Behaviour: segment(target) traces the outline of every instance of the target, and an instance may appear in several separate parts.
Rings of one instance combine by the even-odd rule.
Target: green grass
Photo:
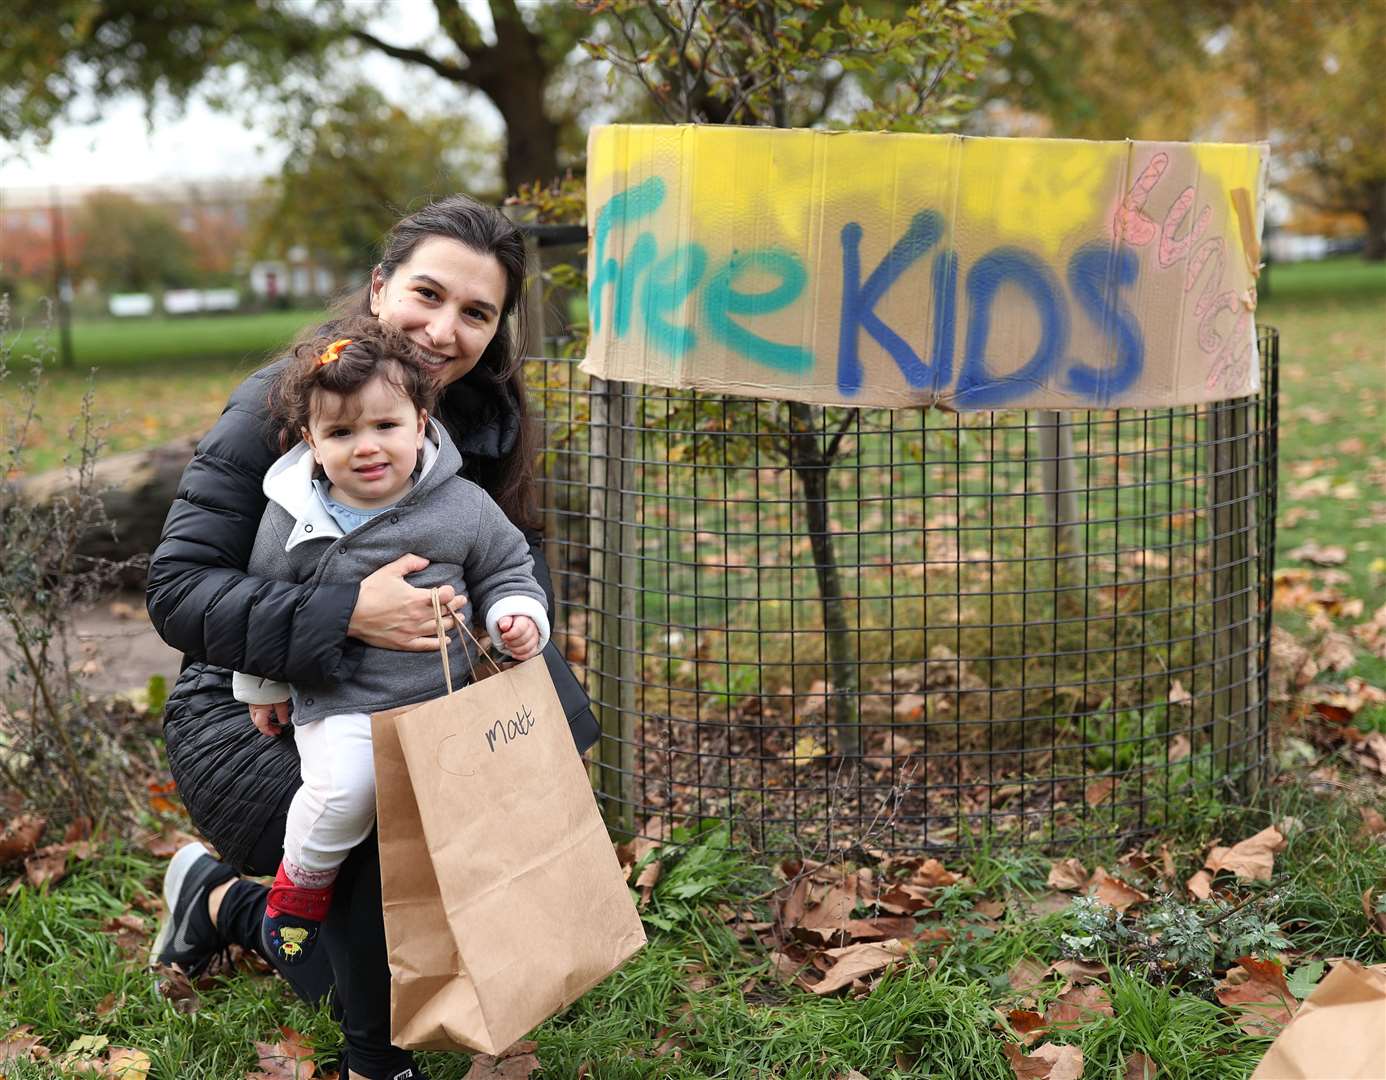
[[[1386,601],[1386,567],[1380,563],[1386,519],[1386,265],[1370,265],[1354,259],[1272,267],[1272,293],[1259,314],[1262,322],[1279,328],[1281,337],[1280,482],[1277,566],[1299,566],[1289,554],[1308,541],[1345,547],[1347,560],[1341,567],[1350,580],[1340,588],[1347,596],[1362,598],[1366,618]],[[1364,653],[1351,672],[1378,684],[1386,682],[1386,661]],[[1279,620],[1294,632],[1303,628],[1305,619],[1292,614]]]
[[[979,848],[947,863],[969,876],[939,893],[925,923],[952,929],[952,943],[922,948],[863,997],[817,996],[778,983],[762,946],[739,941],[714,913],[715,904],[766,884],[766,871],[716,848],[716,831],[661,880],[668,893],[684,894],[691,879],[710,882],[696,910],[683,910],[670,929],[649,926],[650,945],[613,976],[534,1033],[543,1077],[567,1080],[585,1071],[593,1080],[821,1080],[855,1069],[874,1080],[1011,1080],[996,1012],[1018,1006],[1007,973],[1022,959],[1046,964],[1061,958],[1060,936],[1072,929],[1070,911],[1033,916],[1024,902],[1046,891],[1047,856]],[[225,1080],[255,1069],[254,1041],[275,1042],[281,1023],[307,1035],[325,1066],[335,1060],[340,1040],[325,1009],[309,1010],[273,978],[251,975],[220,978],[202,992],[199,1010],[185,1015],[158,994],[138,951],[124,957],[103,925],[158,892],[162,864],[138,852],[107,846],[54,887],[15,889],[0,902],[5,947],[0,952],[0,1034],[25,1023],[55,1052],[92,1033],[151,1056],[151,1080]],[[1242,884],[1240,891],[1261,895],[1295,946],[1288,968],[1325,956],[1351,956],[1368,964],[1386,961],[1386,939],[1365,932],[1359,892],[1386,879],[1386,846],[1358,841],[1356,803],[1376,800],[1374,791],[1323,794],[1292,780],[1275,786],[1255,805],[1229,808],[1151,841],[1148,851],[1167,841],[1180,879],[1196,868],[1214,837],[1236,840],[1290,814],[1299,821],[1269,883]],[[1082,1047],[1086,1076],[1119,1078],[1130,1054],[1144,1051],[1170,1080],[1243,1080],[1254,1069],[1270,1040],[1240,1033],[1227,1010],[1203,995],[1113,966],[1109,990],[1115,1014],[1047,1037]],[[433,1080],[462,1080],[469,1067],[464,1055],[429,1053],[420,1057]],[[1094,865],[1116,866],[1117,849],[1101,842],[1064,852]],[[8,1080],[59,1076],[51,1065],[5,1064]],[[974,908],[983,898],[1006,902],[998,924],[979,917]],[[1052,983],[1036,993],[1040,1012],[1058,991]]]
[[[302,328],[321,320],[322,313],[304,310],[285,310],[261,313],[139,319],[102,319],[76,322],[71,329],[75,369],[81,371],[96,368],[161,366],[168,363],[205,365],[222,364],[244,365],[257,363],[295,335]],[[57,331],[28,326],[17,337],[15,352],[31,351],[45,339],[56,348]]]
[[[38,403],[40,420],[31,430],[21,471],[33,474],[61,465],[67,448],[66,433],[80,414],[83,395],[93,389],[95,417],[104,430],[107,453],[117,453],[208,430],[218,417],[229,394],[244,376],[274,355],[304,327],[321,320],[325,312],[287,311],[181,319],[109,320],[78,323],[74,328],[75,366],[71,371],[50,365]],[[13,370],[7,383],[0,386],[0,417],[16,398],[16,384],[27,372],[21,360],[45,340],[49,348],[56,346],[56,335],[29,328],[15,336],[11,351]]]

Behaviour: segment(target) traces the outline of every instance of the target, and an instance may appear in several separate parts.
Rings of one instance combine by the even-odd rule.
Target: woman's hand
[[[418,588],[407,583],[404,578],[427,567],[429,560],[413,554],[406,554],[375,571],[361,582],[357,602],[347,628],[348,635],[372,646],[400,651],[430,651],[439,648],[434,612],[429,589]],[[461,614],[464,601],[450,585],[442,585],[438,590],[441,604]]]
[[[522,615],[500,617],[496,624],[500,633],[502,644],[514,659],[521,661],[538,654],[539,648],[540,633],[536,624],[530,617]]]
[[[253,704],[249,706],[252,723],[262,734],[272,737],[280,735],[290,719],[291,702],[283,701],[270,704]]]

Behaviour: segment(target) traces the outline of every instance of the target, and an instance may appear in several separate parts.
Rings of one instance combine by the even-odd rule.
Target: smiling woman
[[[497,259],[450,238],[433,236],[421,242],[407,260],[387,278],[380,265],[373,271],[369,295],[370,313],[402,331],[434,361],[440,382],[445,386],[468,374],[497,333],[501,310],[507,299],[506,277]]]
[[[418,1077],[410,1055],[389,1043],[389,985],[380,897],[380,854],[373,834],[353,850],[341,866],[318,946],[286,966],[260,938],[269,899],[265,886],[238,878],[236,871],[271,874],[283,859],[286,816],[300,783],[300,761],[292,738],[262,736],[232,693],[231,671],[309,687],[347,684],[379,649],[401,666],[409,654],[437,650],[431,595],[407,580],[430,566],[426,552],[415,549],[348,583],[319,578],[296,583],[252,575],[247,568],[267,499],[261,483],[282,449],[269,439],[268,391],[284,360],[244,381],[185,472],[149,569],[148,606],[160,636],[186,653],[185,668],[170,696],[164,726],[171,770],[195,824],[217,847],[221,861],[192,844],[173,862],[164,888],[170,916],[154,958],[198,974],[228,941],[265,953],[303,997],[314,1001],[335,988],[353,1078]],[[541,592],[552,595],[531,497],[534,447],[522,379],[522,329],[516,320],[526,264],[522,236],[500,212],[461,195],[425,207],[393,228],[368,286],[342,306],[340,318],[307,334],[321,357],[346,333],[349,317],[374,316],[409,339],[442,385],[430,447],[455,448],[444,469],[471,481],[498,504],[501,516],[522,530]],[[595,739],[596,725],[582,691],[551,644],[544,651],[581,751]],[[365,434],[363,461],[378,468],[377,430],[362,432],[339,421],[311,434],[317,445]],[[442,602],[452,604],[465,584],[460,577],[436,583]],[[419,419],[405,426],[415,449]],[[419,542],[450,532],[435,525]],[[407,516],[401,502],[388,521]]]

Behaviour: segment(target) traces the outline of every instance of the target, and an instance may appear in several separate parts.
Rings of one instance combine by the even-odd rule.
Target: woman
[[[257,950],[267,889],[237,873],[272,874],[282,855],[285,817],[301,772],[291,738],[265,738],[248,721],[245,707],[231,696],[232,669],[290,682],[320,683],[340,679],[355,668],[365,645],[407,651],[437,649],[430,595],[404,580],[427,563],[411,553],[377,570],[358,585],[301,586],[248,576],[245,569],[265,502],[260,481],[281,450],[270,442],[266,394],[276,364],[245,380],[185,471],[150,566],[147,605],[159,635],[187,656],[166,708],[165,734],[171,769],[193,821],[220,853],[221,862],[191,844],[171,861],[164,887],[169,916],[155,944],[155,959],[197,973],[229,942]],[[530,542],[537,577],[552,603],[552,590],[532,507],[533,438],[526,411],[517,316],[526,261],[520,232],[495,209],[455,195],[408,216],[395,226],[355,310],[370,314],[404,332],[420,349],[444,387],[438,414],[464,456],[462,474],[487,490]],[[282,973],[305,1000],[316,1001],[330,990],[345,1042],[342,1080],[409,1080],[419,1077],[411,1056],[389,1042],[389,979],[382,918],[378,848],[373,834],[344,864],[313,960]],[[595,739],[596,720],[552,645],[545,652],[581,751]],[[444,586],[443,601],[459,608],[463,600]]]

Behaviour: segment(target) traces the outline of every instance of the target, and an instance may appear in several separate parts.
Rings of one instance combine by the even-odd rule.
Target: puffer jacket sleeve
[[[289,682],[322,683],[347,677],[359,663],[364,645],[345,636],[360,586],[353,584],[300,585],[249,575],[246,570],[266,503],[260,484],[277,454],[269,438],[267,392],[275,365],[249,376],[234,392],[220,419],[198,446],[194,458],[184,472],[150,564],[146,602],[155,629],[166,642],[191,657],[217,666]]]

